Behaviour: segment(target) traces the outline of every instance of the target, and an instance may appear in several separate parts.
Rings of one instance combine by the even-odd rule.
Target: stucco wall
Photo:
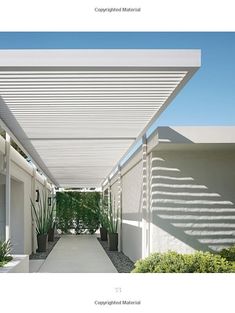
[[[33,245],[32,238],[32,228],[31,207],[30,198],[33,199],[36,188],[40,190],[42,195],[42,190],[45,189],[45,182],[43,177],[38,173],[36,173],[35,186],[34,189],[33,167],[18,153],[11,147],[11,162],[10,166],[11,174],[11,241],[13,245],[13,252],[20,254],[31,254]],[[4,171],[0,176],[0,214],[1,232],[5,233],[5,199],[4,201],[5,180]],[[0,154],[4,153],[2,144],[4,139],[0,136],[1,148]],[[0,157],[0,163],[4,160]],[[47,183],[47,189],[50,187]],[[0,164],[0,168],[4,167]]]
[[[0,240],[4,240],[5,232],[5,196],[4,198],[5,190],[4,186],[5,182],[5,178],[4,176],[0,174]]]
[[[24,234],[26,226],[24,223],[24,214],[22,214],[22,213],[24,209],[24,186],[23,182],[20,182],[12,179],[11,182],[11,236],[11,241],[13,245],[13,249],[12,250],[14,254],[21,253],[23,253],[25,249]]]
[[[122,221],[121,230],[122,228],[121,246],[123,253],[128,256],[131,260],[135,261],[141,257],[142,253],[142,228],[141,230],[142,214],[141,208],[142,202],[142,163],[135,160],[135,164],[132,164],[132,168],[127,166],[122,169],[122,175],[121,179],[122,189]],[[118,182],[116,177],[111,183],[111,190],[113,201],[115,198],[115,203],[117,206],[118,196]]]
[[[16,181],[19,184],[14,184],[11,193],[12,208],[12,213],[20,207],[22,216],[22,223],[14,223],[14,216],[12,216],[12,233],[14,236],[14,233],[20,231],[16,228],[24,229],[23,240],[23,249],[15,251],[13,252],[16,253],[30,254],[32,251],[32,225],[31,210],[31,206],[30,199],[33,199],[33,195],[32,192],[36,192],[32,190],[32,178],[31,171],[26,171],[25,168],[20,167],[17,163],[11,161],[11,171],[12,179]],[[38,178],[35,183],[35,189],[43,190],[42,178]],[[22,198],[17,197],[19,192],[20,194],[23,185],[23,194]],[[15,224],[13,228],[13,223]]]
[[[0,240],[4,240],[5,234],[5,177],[2,173],[4,166],[4,157],[3,152],[4,154],[5,148],[4,140],[1,135],[0,138]]]
[[[135,261],[142,257],[142,231],[141,227],[142,217],[142,210],[141,212],[142,204],[142,163],[140,162],[122,176],[122,217],[123,221],[122,226],[122,247],[123,251],[131,260]]]
[[[235,153],[233,150],[196,151],[154,151],[152,161],[152,183],[151,194],[152,200],[151,251],[161,251],[173,250],[185,253],[191,252],[195,249],[200,250],[217,250],[235,244]]]

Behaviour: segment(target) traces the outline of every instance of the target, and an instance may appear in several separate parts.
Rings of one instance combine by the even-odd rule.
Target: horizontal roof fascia
[[[201,63],[201,50],[197,49],[190,50],[190,49],[181,50],[155,49],[83,49],[65,50],[61,49],[35,50],[30,50],[23,49],[17,50],[9,50],[0,50],[0,67],[4,67],[12,71],[21,67],[31,69],[44,70],[49,71],[51,67],[55,70],[54,67],[65,70],[66,69],[75,70],[83,68],[90,69],[94,66],[96,70],[107,68],[121,70],[134,67],[136,70],[146,68],[153,70],[157,68],[164,70],[164,67],[169,68],[176,68],[180,67],[183,71],[183,67],[200,67]]]
[[[222,143],[220,144],[227,143],[235,143],[235,126],[175,126],[163,127],[157,127],[156,131],[159,144],[160,143],[192,143],[196,144],[203,143],[213,144]]]

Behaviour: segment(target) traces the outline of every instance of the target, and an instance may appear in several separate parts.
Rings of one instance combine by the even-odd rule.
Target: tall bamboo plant
[[[99,213],[100,211],[99,218],[101,226],[102,227],[108,230],[109,226],[109,214],[108,201],[107,196],[102,196],[100,200]]]
[[[38,201],[36,206],[31,198],[31,203],[32,213],[35,219],[36,225],[36,231],[38,235],[43,235],[47,234],[49,229],[50,229],[53,224],[53,216],[55,205],[55,201],[52,201],[51,207],[50,205],[49,207],[47,194],[46,192],[42,192],[42,197],[40,194],[39,199],[39,203]]]
[[[115,206],[115,198],[113,202],[112,200],[111,193],[109,195],[110,198],[108,210],[108,228],[107,228],[109,233],[117,233],[119,220],[118,221],[119,211]]]
[[[51,199],[51,203],[50,207],[48,203],[48,225],[49,229],[54,229],[54,228],[56,224],[56,200],[57,199],[53,198]]]

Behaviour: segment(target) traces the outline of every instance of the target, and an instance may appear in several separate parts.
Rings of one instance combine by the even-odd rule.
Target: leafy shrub
[[[56,210],[57,224],[57,228],[61,230],[64,233],[68,233],[69,229],[73,228],[74,213],[74,209],[75,205],[73,200],[74,199],[70,197],[65,193],[57,193],[56,198]]]
[[[229,262],[225,259],[219,255],[214,255],[208,252],[196,252],[193,254],[181,254],[174,252],[170,251],[166,253],[153,253],[148,257],[144,259],[139,260],[135,263],[135,267],[132,273],[210,273],[235,272],[235,267]]]
[[[6,241],[0,241],[0,267],[4,266],[6,263],[12,260],[12,257],[9,255],[11,251],[12,247],[12,246],[10,242],[10,240]]]
[[[83,231],[86,230],[90,233],[92,234],[99,228],[100,224],[100,216],[99,212],[100,208],[99,201],[100,203],[100,194],[96,192],[97,193],[89,192],[86,193],[84,192],[80,194],[80,208],[77,213],[77,217],[78,216],[80,220],[80,224],[78,224],[77,222],[78,227],[80,225],[80,228],[78,228],[78,233]]]
[[[235,261],[235,246],[233,246],[228,248],[227,248],[220,251],[219,254],[220,256],[224,258],[228,261]]]

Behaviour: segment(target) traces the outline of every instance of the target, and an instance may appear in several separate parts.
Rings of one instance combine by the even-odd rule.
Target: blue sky
[[[60,32],[53,33],[49,32],[42,33],[18,32],[2,32],[0,35],[0,49],[43,49],[48,48],[55,49],[64,48],[62,49],[97,48],[108,48],[134,49],[138,48],[157,49],[164,49],[168,48],[177,49],[198,48],[202,50],[202,65],[199,70],[160,117],[157,122],[157,125],[235,125],[235,33],[198,33],[184,32],[180,33],[138,32],[91,32],[76,33]]]

